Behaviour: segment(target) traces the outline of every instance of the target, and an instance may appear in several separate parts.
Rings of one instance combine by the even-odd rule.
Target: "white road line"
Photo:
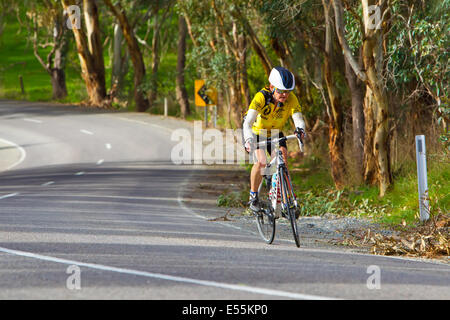
[[[96,164],[99,165],[101,165],[104,161],[104,159],[99,159],[101,160],[98,160]]]
[[[109,143],[105,144],[105,145],[107,149],[111,149],[112,147],[113,146]]]
[[[171,281],[186,283],[210,287],[233,290],[265,295],[296,299],[321,300],[333,300],[334,298],[284,291],[244,285],[239,285],[213,281],[203,280],[177,276],[173,276],[164,274],[141,271],[129,269],[113,267],[99,264],[87,263],[37,254],[0,247],[0,252],[2,252],[14,255],[69,265],[76,265],[80,267],[84,267],[93,269],[145,277]]]
[[[80,132],[81,132],[88,135],[93,135],[94,133],[90,131],[83,129],[81,129]]]
[[[150,123],[138,120],[125,118],[126,117],[118,117],[118,119],[130,122],[137,123],[139,124],[152,126],[160,129],[168,131],[170,133],[172,133],[172,130],[166,127],[152,123]]]
[[[28,122],[39,123],[37,124],[43,123],[43,121],[35,119],[28,118],[24,118],[23,120]]]
[[[130,122],[138,123],[144,125],[149,125],[149,123],[142,121],[138,120],[130,119],[123,117],[118,117],[118,119],[119,119]]]
[[[48,186],[55,183],[53,182],[55,181],[51,181],[41,184],[41,186]]]
[[[80,172],[78,172],[73,175],[79,176],[83,175],[86,173],[82,171]]]
[[[18,145],[14,143],[7,140],[3,139],[0,138],[0,142],[1,141],[18,149],[21,154],[20,158],[16,162],[4,169],[5,170],[9,170],[15,167],[24,161],[26,157],[26,154],[25,149]]]
[[[2,196],[0,196],[0,200],[16,196],[17,195],[19,195],[19,193],[11,193],[13,194],[9,194]]]

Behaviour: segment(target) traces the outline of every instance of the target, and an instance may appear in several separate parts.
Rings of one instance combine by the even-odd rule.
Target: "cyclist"
[[[272,69],[268,79],[270,84],[258,92],[254,97],[244,118],[243,126],[244,146],[247,152],[255,152],[256,161],[251,169],[249,206],[252,211],[260,211],[260,206],[258,196],[258,188],[262,180],[262,170],[264,170],[267,162],[266,155],[266,150],[271,155],[271,145],[268,143],[264,150],[255,146],[255,142],[258,142],[273,136],[277,133],[279,138],[285,136],[281,131],[291,115],[296,128],[294,132],[301,139],[305,138],[305,124],[297,97],[291,92],[295,86],[295,80],[293,74],[288,70],[282,67],[276,67]],[[279,146],[286,164],[287,164],[287,149],[286,142],[281,142]]]

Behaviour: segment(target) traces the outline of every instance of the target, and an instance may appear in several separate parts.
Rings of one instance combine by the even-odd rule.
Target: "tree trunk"
[[[372,90],[367,85],[366,90],[366,94],[364,100],[364,107],[365,129],[364,149],[363,156],[363,179],[366,184],[372,185],[377,183],[376,160],[373,153],[373,149],[375,132],[375,125],[374,118],[375,102],[374,102]]]
[[[157,15],[155,15],[154,27],[153,28],[152,51],[151,56],[152,54],[152,68],[151,66],[152,73],[150,79],[150,86],[148,98],[150,108],[154,107],[154,103],[157,97],[158,86],[157,79],[157,73],[159,68],[160,58],[159,49],[160,51],[160,38],[158,22]]]
[[[365,21],[366,31],[366,36],[363,43],[363,61],[367,76],[367,83],[372,91],[376,107],[374,111],[375,129],[373,144],[373,154],[376,160],[377,178],[381,197],[383,197],[392,182],[392,176],[390,166],[390,159],[388,143],[388,108],[387,95],[384,89],[384,84],[382,79],[383,57],[383,29],[368,29],[368,21]],[[371,1],[363,0],[363,9],[365,20],[368,16],[368,7]]]
[[[384,88],[382,72],[383,68],[383,29],[385,24],[380,21],[375,27],[371,18],[371,12],[368,11],[377,2],[373,0],[361,0],[363,12],[363,22],[364,26],[362,52],[362,66],[354,57],[345,38],[344,30],[343,9],[342,4],[340,0],[332,0],[334,5],[336,28],[340,44],[344,52],[345,58],[357,76],[366,84],[365,119],[365,129],[364,162],[365,168],[364,177],[365,181],[371,183],[375,181],[378,182],[381,197],[385,195],[386,191],[392,182],[391,170],[389,160],[388,133],[388,109],[387,96]],[[385,4],[383,1],[383,6],[378,8],[383,12]],[[373,170],[372,161],[375,163],[376,170]],[[382,12],[381,17],[386,16]]]
[[[129,54],[130,54],[134,69],[134,98],[136,105],[136,110],[139,112],[145,112],[149,107],[148,101],[144,92],[141,87],[142,83],[145,78],[145,67],[142,55],[139,46],[138,42],[132,30],[127,17],[124,10],[119,3],[118,5],[114,6],[110,0],[104,0],[104,3],[108,6],[119,22],[122,30],[123,35],[127,43]]]
[[[185,85],[185,79],[184,75],[185,71],[186,49],[187,25],[184,16],[180,15],[178,21],[179,33],[178,44],[177,65],[176,88],[176,97],[178,102],[180,106],[180,111],[182,118],[186,118],[186,116],[190,114],[190,108],[187,91]]]
[[[243,103],[245,107],[249,106],[251,101],[249,88],[248,83],[248,78],[246,62],[247,54],[247,43],[245,34],[240,34],[238,38],[238,49],[240,57],[238,62],[239,66],[241,95],[243,98]]]
[[[82,71],[82,76],[85,82],[90,104],[96,106],[103,106],[106,97],[106,93],[104,69],[102,47],[100,41],[100,32],[98,20],[98,13],[96,4],[94,0],[83,0],[84,13],[88,36],[86,34],[82,28],[80,29],[73,27],[72,29],[76,42],[78,54]],[[66,11],[68,11],[70,4],[68,0],[61,0]],[[71,22],[73,26],[77,25],[75,20]]]
[[[123,36],[120,24],[115,24],[114,29],[113,51],[112,58],[111,91],[114,99],[119,96],[123,88],[123,84],[124,78],[127,72],[128,54],[126,48],[124,55],[122,52],[122,46]]]
[[[66,97],[67,95],[67,91],[65,77],[65,73],[63,69],[53,68],[51,73],[52,93],[52,99],[62,99]]]
[[[230,113],[230,121],[233,125],[234,128],[240,128],[242,125],[242,100],[240,92],[239,78],[238,74],[234,74],[229,76],[229,95],[230,99],[229,103]]]
[[[352,113],[352,121],[353,143],[353,155],[357,170],[358,177],[362,180],[364,169],[364,131],[364,84],[357,78],[346,59],[345,62],[345,72],[347,83],[349,87],[351,95]]]
[[[98,82],[102,84],[98,89],[103,96],[106,96],[105,75],[105,69],[104,64],[103,51],[101,39],[101,30],[99,20],[98,9],[95,0],[84,0],[83,9],[84,7],[84,13],[87,35],[88,46],[91,58],[95,67],[98,79]]]
[[[53,68],[51,74],[51,78],[53,94],[53,99],[62,99],[67,96],[66,79],[65,73],[66,59],[67,53],[69,49],[69,41],[67,37],[68,34],[65,28],[60,26],[55,26],[56,33],[54,33],[54,41],[56,48],[54,56],[53,64]],[[63,21],[59,21],[56,23],[60,23]],[[59,37],[59,32],[61,34]]]
[[[330,105],[330,110],[328,114],[329,118],[329,147],[332,176],[337,189],[342,189],[345,184],[345,178],[347,171],[346,167],[347,167],[343,154],[344,148],[344,136],[342,127],[343,121],[342,100],[340,96],[339,91],[336,86],[333,75],[335,71],[336,62],[334,61],[333,38],[333,29],[329,9],[331,4],[325,0],[323,2],[326,24],[325,46],[324,63],[324,72],[328,93]]]

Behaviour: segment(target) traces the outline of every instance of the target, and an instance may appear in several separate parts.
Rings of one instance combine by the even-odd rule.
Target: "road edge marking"
[[[0,172],[6,171],[10,170],[15,167],[22,163],[25,160],[26,156],[26,152],[24,148],[19,145],[15,143],[2,138],[0,138],[0,142],[1,141],[13,147],[18,149],[21,154],[21,155],[18,161],[17,161],[11,165],[10,165],[4,169],[0,169]]]

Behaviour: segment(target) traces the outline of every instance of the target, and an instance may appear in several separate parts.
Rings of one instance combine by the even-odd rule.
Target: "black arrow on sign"
[[[212,103],[212,102],[208,95],[206,93],[207,88],[206,87],[204,84],[198,91],[197,93],[206,104],[207,105],[213,104]]]

